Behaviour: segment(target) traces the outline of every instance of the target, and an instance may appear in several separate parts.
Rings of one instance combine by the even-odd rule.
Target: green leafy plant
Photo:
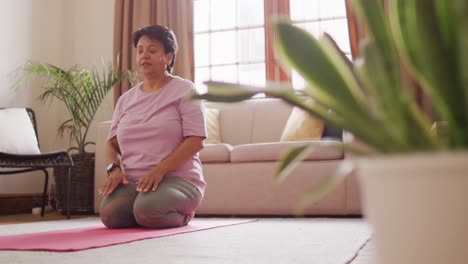
[[[391,0],[387,14],[381,0],[352,0],[352,4],[362,24],[366,26],[368,37],[360,46],[360,57],[351,63],[343,54],[329,35],[325,34],[318,40],[286,19],[279,18],[274,25],[277,38],[276,51],[285,66],[295,69],[309,84],[302,92],[298,93],[289,89],[248,87],[230,83],[208,82],[208,93],[200,95],[192,95],[192,98],[223,102],[235,102],[248,99],[259,93],[280,98],[292,105],[297,106],[335,126],[350,132],[361,142],[372,149],[374,153],[383,154],[468,149],[468,2],[464,0]],[[402,73],[409,68],[409,75],[429,94],[439,121],[443,121],[442,134],[432,129],[433,121],[428,119],[411,94],[411,82],[406,82]],[[276,176],[280,180],[310,149],[307,145],[292,150],[285,154]],[[312,194],[324,193],[346,170],[335,174],[326,181],[319,184],[319,191]],[[304,98],[313,98],[314,103],[309,103]]]
[[[92,142],[88,142],[87,137],[91,124],[100,106],[108,92],[119,82],[123,80],[128,80],[132,82],[135,79],[134,74],[128,71],[120,72],[115,71],[113,65],[110,63],[99,70],[95,69],[89,69],[79,65],[75,65],[67,70],[61,68],[50,64],[28,62],[17,70],[16,87],[25,77],[36,76],[42,77],[44,81],[43,91],[38,98],[44,103],[51,102],[54,100],[58,100],[62,102],[68,110],[69,118],[60,125],[58,129],[59,136],[63,136],[68,133],[70,138],[70,142],[74,141],[75,147],[69,148],[76,150],[80,153],[85,153],[85,147],[89,144],[95,144]]]

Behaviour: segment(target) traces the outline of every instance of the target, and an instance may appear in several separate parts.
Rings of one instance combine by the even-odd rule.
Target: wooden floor
[[[33,215],[32,213],[28,214],[18,214],[4,215],[0,215],[0,225],[13,224],[24,223],[39,222],[43,221],[62,220],[67,220],[66,216],[56,211],[50,211],[45,213],[44,218],[39,215]],[[81,218],[88,217],[91,215],[72,215],[72,218]]]

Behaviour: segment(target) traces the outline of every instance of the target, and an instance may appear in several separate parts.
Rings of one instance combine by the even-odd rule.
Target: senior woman
[[[137,62],[143,81],[123,94],[116,103],[106,148],[106,157],[108,178],[98,192],[105,197],[102,202],[100,212],[102,222],[109,228],[127,228],[131,227],[158,228],[168,228],[186,225],[194,216],[194,212],[202,200],[205,184],[198,152],[203,148],[203,140],[206,136],[203,111],[200,104],[186,99],[186,93],[196,91],[192,82],[171,74],[175,61],[177,50],[177,42],[174,33],[166,27],[155,25],[140,29],[133,34],[133,43],[137,52]]]

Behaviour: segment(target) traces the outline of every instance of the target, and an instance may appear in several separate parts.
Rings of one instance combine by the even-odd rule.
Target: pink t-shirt
[[[142,91],[142,82],[123,94],[119,99],[115,107],[111,128],[107,139],[117,136],[121,154],[121,161],[126,175],[129,180],[136,181],[143,177],[145,173],[173,152],[183,141],[185,137],[190,136],[206,137],[206,132],[203,112],[201,104],[195,101],[191,101],[185,98],[188,92],[195,91],[193,83],[187,80],[175,76],[170,82],[157,91],[146,93]],[[193,158],[174,171],[169,172],[165,177],[179,177],[187,180],[195,185],[203,196],[205,184],[198,152]]]

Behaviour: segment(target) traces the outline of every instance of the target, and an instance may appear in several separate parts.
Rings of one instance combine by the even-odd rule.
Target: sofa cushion
[[[292,107],[280,99],[274,98],[260,98],[251,106],[254,113],[254,118],[252,121],[251,141],[240,144],[253,143],[258,143],[277,142],[280,140],[281,134],[290,115]]]
[[[304,159],[307,160],[325,160],[342,159],[344,155],[341,147],[343,142],[334,140],[322,140],[320,141],[309,141],[287,142],[280,142],[262,143],[248,144],[233,146],[230,155],[230,161],[234,163],[237,162],[249,162],[272,161],[278,161],[288,149],[292,147],[297,147],[306,144],[314,144],[317,148]]]
[[[207,133],[207,137],[204,141],[205,144],[216,144],[221,142],[220,137],[219,115],[219,113],[220,113],[218,109],[210,108],[205,108],[206,125]]]
[[[293,141],[316,140],[320,140],[324,129],[324,122],[316,117],[310,115],[306,112],[298,107],[294,107],[285,126],[282,134],[280,140],[282,142]]]
[[[252,143],[269,142],[275,142],[279,141],[281,134],[292,109],[293,108],[280,99],[276,98],[255,98],[236,103],[202,102],[206,108],[214,108],[220,110],[219,120],[221,135],[221,142],[236,145]]]
[[[233,147],[232,146],[228,144],[221,143],[219,144],[206,144],[205,143],[204,148],[200,153],[200,158],[202,163],[213,163],[220,162],[218,163],[225,162],[229,162],[230,160],[230,151],[231,151]]]
[[[0,123],[2,124],[0,127],[0,152],[15,154],[40,154],[38,143],[34,128],[30,118],[25,108],[11,108],[7,109],[0,109]]]

